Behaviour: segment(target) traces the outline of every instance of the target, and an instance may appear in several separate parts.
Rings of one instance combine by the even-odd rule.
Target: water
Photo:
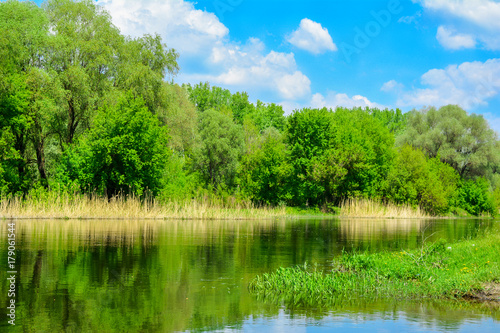
[[[386,299],[373,301],[361,299],[336,300],[330,308],[297,308],[269,303],[258,299],[247,291],[248,283],[258,274],[272,271],[279,267],[308,263],[327,270],[336,256],[343,251],[397,251],[421,246],[423,240],[430,242],[443,238],[449,241],[480,237],[485,232],[498,231],[498,222],[491,220],[315,220],[246,221],[20,221],[16,221],[17,270],[16,299],[16,326],[9,327],[6,318],[8,283],[1,283],[0,305],[0,330],[49,332],[74,331],[108,332],[177,331],[321,332],[330,331],[416,331],[497,332],[500,328],[498,306],[460,302],[421,302]],[[7,281],[7,221],[3,220],[0,236],[0,281]]]

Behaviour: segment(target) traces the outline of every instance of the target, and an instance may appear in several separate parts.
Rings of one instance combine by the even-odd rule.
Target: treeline
[[[250,103],[247,93],[236,93],[204,83],[180,86],[170,81],[178,71],[177,53],[166,46],[158,35],[146,35],[140,38],[124,37],[112,24],[110,15],[92,1],[48,0],[40,8],[32,3],[9,0],[0,4],[0,189],[3,198],[42,191],[74,191],[109,197],[119,194],[151,195],[160,200],[184,201],[203,196],[217,196],[229,200],[250,200],[258,205],[314,207],[333,212],[347,198],[366,198],[421,207],[431,214],[496,214],[500,205],[500,144],[497,136],[482,116],[471,114],[454,105],[404,113],[399,110],[359,109],[301,109],[285,117],[282,106],[260,102]]]

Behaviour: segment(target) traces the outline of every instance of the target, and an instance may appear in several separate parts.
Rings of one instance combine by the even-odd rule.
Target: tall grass
[[[425,212],[418,207],[414,208],[409,205],[398,205],[391,203],[384,203],[371,199],[353,198],[345,200],[341,203],[340,212],[340,216],[351,217],[366,217],[389,218],[422,218],[429,217]]]
[[[249,201],[237,200],[233,198],[202,197],[194,199],[178,201],[166,201],[162,202],[154,198],[139,198],[128,195],[118,195],[109,199],[101,196],[76,193],[49,191],[36,192],[36,191],[23,198],[18,196],[1,198],[0,205],[0,218],[119,218],[134,219],[138,218],[159,219],[173,218],[178,219],[248,219],[281,217],[286,215],[285,208],[256,207]]]
[[[281,268],[274,272],[257,276],[250,284],[250,290],[261,297],[281,303],[314,306],[327,305],[338,297],[371,297],[411,298],[458,299],[469,298],[500,301],[500,234],[495,232],[479,239],[463,241],[452,244],[441,241],[410,251],[373,253],[345,253],[333,261],[333,269],[329,272],[319,271],[312,267],[304,265],[299,267]]]

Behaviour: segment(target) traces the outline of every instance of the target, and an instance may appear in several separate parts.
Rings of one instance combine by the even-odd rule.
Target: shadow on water
[[[484,304],[449,302],[411,302],[387,299],[333,299],[326,308],[314,308],[297,305],[285,307],[279,300],[259,300],[247,291],[248,283],[258,274],[272,271],[281,266],[290,266],[310,262],[326,268],[341,251],[393,251],[418,247],[424,241],[431,242],[441,238],[451,241],[477,237],[498,227],[494,220],[316,220],[291,221],[55,221],[17,220],[17,254],[19,271],[17,289],[17,322],[11,331],[128,331],[197,331],[229,328],[251,330],[281,319],[293,326],[296,319],[317,320],[323,326],[347,320],[395,322],[403,318],[408,322],[432,323],[436,328],[457,329],[469,321],[499,320],[498,309]],[[7,282],[0,285],[0,304],[7,304]],[[1,244],[7,244],[7,221],[2,221]],[[7,263],[7,245],[0,248],[0,262]],[[1,269],[0,280],[6,281],[6,271]],[[0,314],[5,319],[6,306],[1,307]],[[5,329],[7,322],[1,321],[0,326]]]

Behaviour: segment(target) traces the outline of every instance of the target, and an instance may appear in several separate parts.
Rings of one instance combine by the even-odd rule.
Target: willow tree
[[[497,135],[489,126],[486,120],[481,115],[469,114],[458,106],[449,104],[438,109],[432,108],[412,112],[409,116],[406,129],[397,139],[397,144],[401,146],[408,144],[421,149],[431,158],[438,157],[456,170],[461,177],[468,178],[487,175],[498,168],[500,157],[498,150]]]

